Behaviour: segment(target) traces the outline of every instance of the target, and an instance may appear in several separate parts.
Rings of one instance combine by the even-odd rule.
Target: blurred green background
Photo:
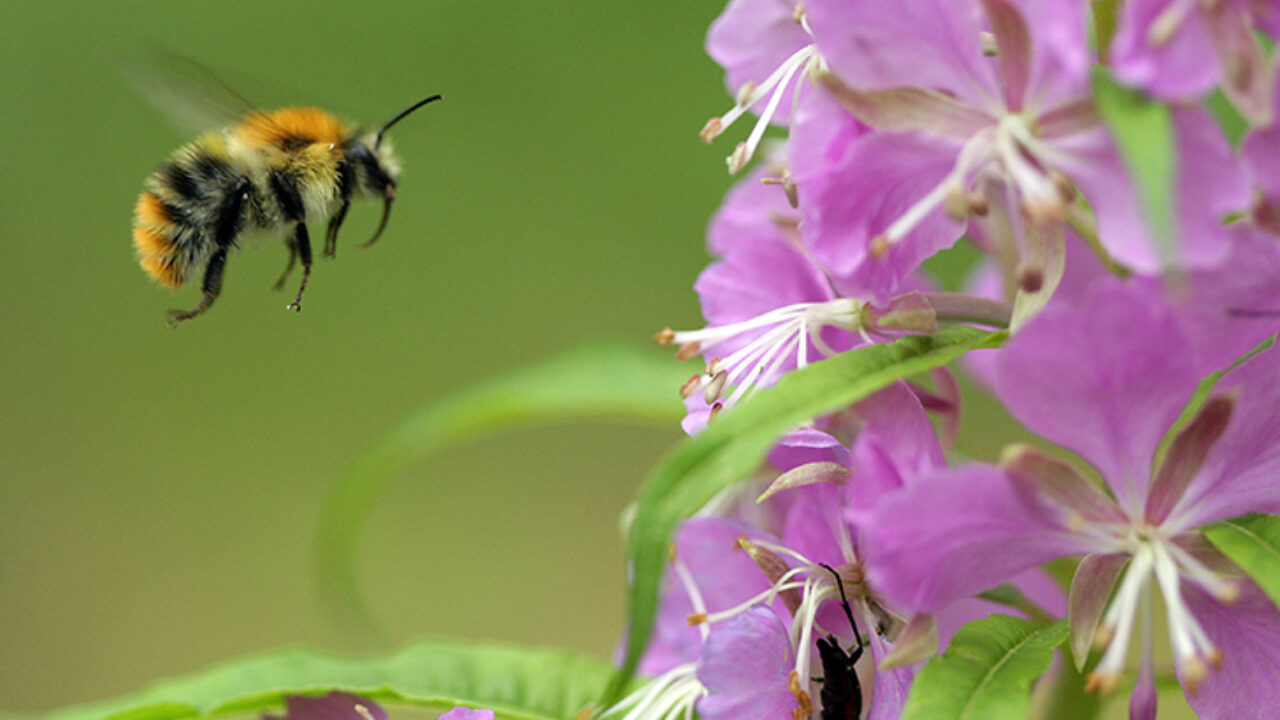
[[[722,162],[732,143],[706,148],[696,138],[704,120],[728,106],[719,69],[703,55],[702,38],[721,3],[664,1],[643,3],[463,2],[160,3],[0,2],[4,137],[8,138],[0,269],[2,452],[0,468],[0,710],[34,710],[129,691],[158,676],[186,672],[243,652],[296,643],[340,650],[372,645],[340,634],[316,604],[309,562],[318,515],[338,474],[359,450],[431,399],[593,337],[647,339],[664,325],[692,326],[700,319],[691,283],[704,263],[703,230],[729,181]],[[680,431],[598,423],[513,432],[438,456],[408,472],[376,508],[360,551],[362,578],[375,615],[393,641],[438,632],[609,652],[621,626],[624,576],[617,518],[644,474]],[[154,285],[137,266],[130,243],[132,208],[147,173],[189,139],[135,92],[116,68],[140,47],[158,43],[209,65],[259,105],[317,104],[370,126],[429,93],[446,98],[400,124],[392,135],[405,169],[395,213],[378,247],[354,251],[377,222],[376,205],[353,207],[335,261],[318,261],[301,314],[285,312],[286,296],[268,290],[286,260],[283,246],[269,240],[231,255],[222,296],[208,315],[171,331],[163,313],[198,301],[197,286],[175,293]]]
[[[296,643],[334,650],[382,650],[424,634],[451,634],[610,652],[622,626],[624,576],[617,518],[646,472],[679,435],[678,429],[599,423],[520,430],[460,447],[413,467],[378,504],[360,549],[361,581],[387,639],[347,636],[319,609],[310,572],[315,527],[334,481],[355,454],[413,411],[456,390],[599,336],[645,341],[661,326],[694,327],[701,323],[691,284],[705,263],[704,227],[730,183],[722,160],[747,127],[707,148],[696,137],[706,119],[729,108],[719,70],[702,52],[705,30],[724,5],[718,0],[652,0],[644,3],[460,2],[301,3],[0,3],[7,154],[0,270],[0,424],[0,710],[35,711],[133,690],[159,676],[188,672],[242,653]],[[267,240],[232,254],[222,296],[209,315],[170,331],[163,312],[195,305],[198,289],[159,289],[139,270],[130,245],[130,213],[147,174],[189,136],[177,131],[121,78],[117,64],[156,43],[207,64],[262,107],[313,103],[370,126],[429,93],[446,98],[398,125],[392,136],[405,167],[394,218],[376,249],[352,250],[377,221],[375,206],[353,208],[335,261],[318,260],[301,315],[283,310],[287,297],[268,290],[286,260],[282,246]],[[992,457],[1010,431],[988,401],[976,397],[962,441],[971,457]]]

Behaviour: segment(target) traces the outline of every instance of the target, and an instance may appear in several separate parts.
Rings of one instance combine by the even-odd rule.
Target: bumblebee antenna
[[[374,146],[375,151],[379,147],[385,132],[393,125],[405,117],[428,103],[442,99],[441,94],[437,94],[420,101],[403,110],[384,123],[379,130],[376,136]]]

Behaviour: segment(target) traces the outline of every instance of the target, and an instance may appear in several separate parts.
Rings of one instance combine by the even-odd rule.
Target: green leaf
[[[655,470],[641,490],[629,538],[629,552],[633,582],[629,591],[629,628],[626,657],[600,704],[612,705],[634,673],[652,630],[669,543],[677,524],[707,503],[717,492],[755,470],[779,436],[819,415],[846,407],[899,379],[943,365],[972,349],[998,347],[1007,335],[1003,332],[991,333],[968,327],[951,327],[931,336],[911,336],[889,344],[868,346],[824,360],[783,376],[775,387],[754,393],[746,402],[718,416],[703,432],[681,445]]]
[[[603,660],[558,650],[521,648],[461,640],[437,639],[419,643],[384,657],[346,657],[304,650],[290,650],[238,659],[192,675],[165,680],[135,694],[91,704],[57,710],[43,716],[43,720],[171,720],[232,715],[254,715],[280,710],[285,696],[295,694],[322,694],[334,689],[352,692],[381,703],[406,703],[444,710],[460,705],[493,709],[499,717],[519,720],[570,719],[590,703],[607,680],[612,667]]]
[[[1216,89],[1207,97],[1206,106],[1233,148],[1238,148],[1245,134],[1249,128],[1248,122],[1230,102],[1220,89]]]
[[[600,343],[573,349],[534,366],[524,368],[438,400],[401,423],[356,458],[339,479],[321,521],[315,555],[315,568],[321,601],[333,617],[353,632],[368,637],[373,624],[356,579],[356,546],[367,515],[395,475],[406,466],[434,452],[481,435],[521,425],[572,419],[607,417],[643,421],[674,427],[685,412],[677,391],[690,372],[663,353],[626,344]]]
[[[1031,684],[1050,666],[1054,648],[1062,644],[1068,633],[1066,622],[1060,621],[1047,627],[1035,622],[1004,615],[995,615],[967,624],[954,635],[946,652],[930,661],[916,677],[901,720],[1020,720],[1025,717],[1029,705]]]
[[[1169,108],[1148,98],[1142,92],[1117,85],[1105,68],[1098,67],[1093,70],[1093,85],[1098,111],[1110,128],[1128,172],[1135,184],[1145,213],[1148,227],[1154,236],[1165,267],[1177,267],[1179,257],[1175,207],[1175,180],[1177,176],[1177,156],[1172,116]]]
[[[1204,527],[1202,531],[1209,541],[1255,580],[1276,605],[1280,608],[1280,516],[1255,514],[1217,522]]]

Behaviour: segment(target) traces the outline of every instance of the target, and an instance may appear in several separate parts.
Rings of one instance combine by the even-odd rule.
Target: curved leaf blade
[[[165,680],[135,694],[97,703],[58,710],[43,716],[43,720],[180,720],[236,714],[252,716],[280,709],[286,695],[319,694],[336,689],[352,692],[379,702],[406,703],[445,710],[460,705],[494,709],[498,717],[519,720],[551,720],[572,718],[594,700],[613,668],[602,659],[558,650],[522,648],[457,640],[436,639],[419,643],[384,657],[347,657],[305,650],[289,650],[235,660],[192,675]]]
[[[1211,524],[1201,529],[1209,541],[1242,569],[1257,583],[1276,605],[1280,608],[1280,516],[1261,514],[1252,514]]]
[[[741,405],[721,415],[700,434],[681,445],[652,473],[640,493],[628,542],[633,579],[628,598],[630,619],[625,660],[602,699],[602,707],[614,703],[634,674],[652,629],[669,542],[677,524],[707,503],[721,489],[746,476],[759,465],[776,439],[791,428],[861,399],[899,379],[943,365],[972,349],[999,347],[1007,333],[991,333],[968,327],[951,327],[930,336],[910,336],[888,344],[866,346],[811,365],[782,377],[773,388],[759,391]]]
[[[322,603],[331,616],[355,634],[369,635],[374,625],[357,581],[356,550],[365,519],[394,476],[409,464],[442,449],[489,433],[533,423],[607,417],[674,426],[685,412],[677,391],[690,372],[663,354],[625,343],[598,343],[572,349],[533,366],[526,367],[436,401],[402,422],[356,458],[339,479],[321,518],[314,558],[315,576]]]
[[[994,615],[968,624],[954,635],[946,652],[930,661],[916,677],[902,716],[903,720],[1020,720],[1026,716],[1032,682],[1048,669],[1054,649],[1065,641],[1068,631],[1066,622],[1060,621],[1048,626],[1006,615]]]

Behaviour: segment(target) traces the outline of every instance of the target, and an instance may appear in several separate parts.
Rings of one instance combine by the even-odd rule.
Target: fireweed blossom
[[[805,238],[815,259],[841,277],[854,276],[866,287],[898,281],[931,255],[954,244],[972,222],[987,225],[989,235],[1002,236],[1029,262],[1020,279],[1029,290],[1035,288],[1047,263],[1039,258],[1065,221],[1088,228],[1115,261],[1139,273],[1156,273],[1167,263],[1146,228],[1139,203],[1113,141],[1093,106],[1085,3],[1038,0],[869,0],[853,3],[836,0],[812,0],[808,12],[815,43],[826,65],[819,82],[873,131],[854,139],[840,156],[828,158],[827,180],[800,187]],[[1185,226],[1178,261],[1195,267],[1220,261],[1224,243],[1216,229],[1220,217],[1248,203],[1242,181],[1235,177],[1223,187],[1196,172],[1230,173],[1238,169],[1225,140],[1203,132],[1212,122],[1188,110],[1178,126],[1180,167],[1188,170],[1177,178],[1179,226]],[[1094,214],[1091,219],[1076,194],[1083,195]]]
[[[878,304],[869,297],[837,292],[829,274],[809,257],[800,241],[796,216],[781,188],[759,184],[757,172],[737,185],[711,223],[708,244],[725,255],[705,269],[695,284],[708,325],[701,330],[675,331],[667,329],[656,335],[661,344],[678,344],[681,360],[700,354],[705,358],[704,370],[690,379],[680,391],[691,410],[684,427],[691,433],[701,428],[712,414],[739,401],[755,387],[769,385],[786,372],[862,344],[899,337],[905,331],[930,332],[936,329],[936,313],[922,295],[908,293]],[[923,288],[925,284],[913,280],[908,288]]]
[[[1274,69],[1256,35],[1260,29],[1275,35],[1280,29],[1280,8],[1271,0],[1129,0],[1123,4],[1123,12],[1110,48],[1113,70],[1121,81],[1141,88],[1154,97],[1167,101],[1197,101],[1218,85],[1240,110],[1255,125],[1265,125],[1274,118],[1271,95]]]
[[[1266,350],[1223,375],[1206,404],[1169,444],[1163,462],[1155,467],[1155,451],[1197,386],[1201,375],[1191,337],[1156,295],[1104,280],[1079,305],[1050,307],[1009,342],[998,361],[997,395],[1031,429],[1079,454],[1099,471],[1106,489],[1093,485],[1068,464],[1024,446],[1008,449],[1000,467],[977,464],[936,474],[883,499],[875,513],[860,519],[870,583],[906,608],[926,611],[993,585],[1025,569],[1065,555],[1084,555],[1071,587],[1072,650],[1081,659],[1091,643],[1105,649],[1087,685],[1105,692],[1118,686],[1134,632],[1141,638],[1142,660],[1131,704],[1132,717],[1155,717],[1151,622],[1153,585],[1163,595],[1176,672],[1189,701],[1202,719],[1257,717],[1258,708],[1273,708],[1279,699],[1272,670],[1280,665],[1280,613],[1259,588],[1203,540],[1197,529],[1214,521],[1255,512],[1276,513],[1280,508],[1280,352]],[[909,525],[892,519],[914,517]]]
[[[627,720],[676,717],[694,707],[706,720],[804,718],[820,711],[823,670],[815,642],[830,635],[845,651],[855,647],[853,631],[840,603],[842,585],[866,648],[857,668],[869,719],[897,718],[915,672],[912,663],[926,656],[965,622],[993,612],[995,605],[965,599],[932,616],[911,617],[887,603],[866,580],[867,570],[859,550],[857,526],[849,521],[853,508],[873,508],[879,496],[944,463],[941,445],[916,391],[899,382],[842,412],[824,419],[824,431],[811,427],[792,432],[770,455],[771,464],[782,472],[746,517],[697,517],[685,522],[677,534],[653,639],[642,662],[643,670],[658,677],[615,710]],[[1046,582],[1029,584],[1020,578],[1031,594],[1053,607],[1061,596]]]

